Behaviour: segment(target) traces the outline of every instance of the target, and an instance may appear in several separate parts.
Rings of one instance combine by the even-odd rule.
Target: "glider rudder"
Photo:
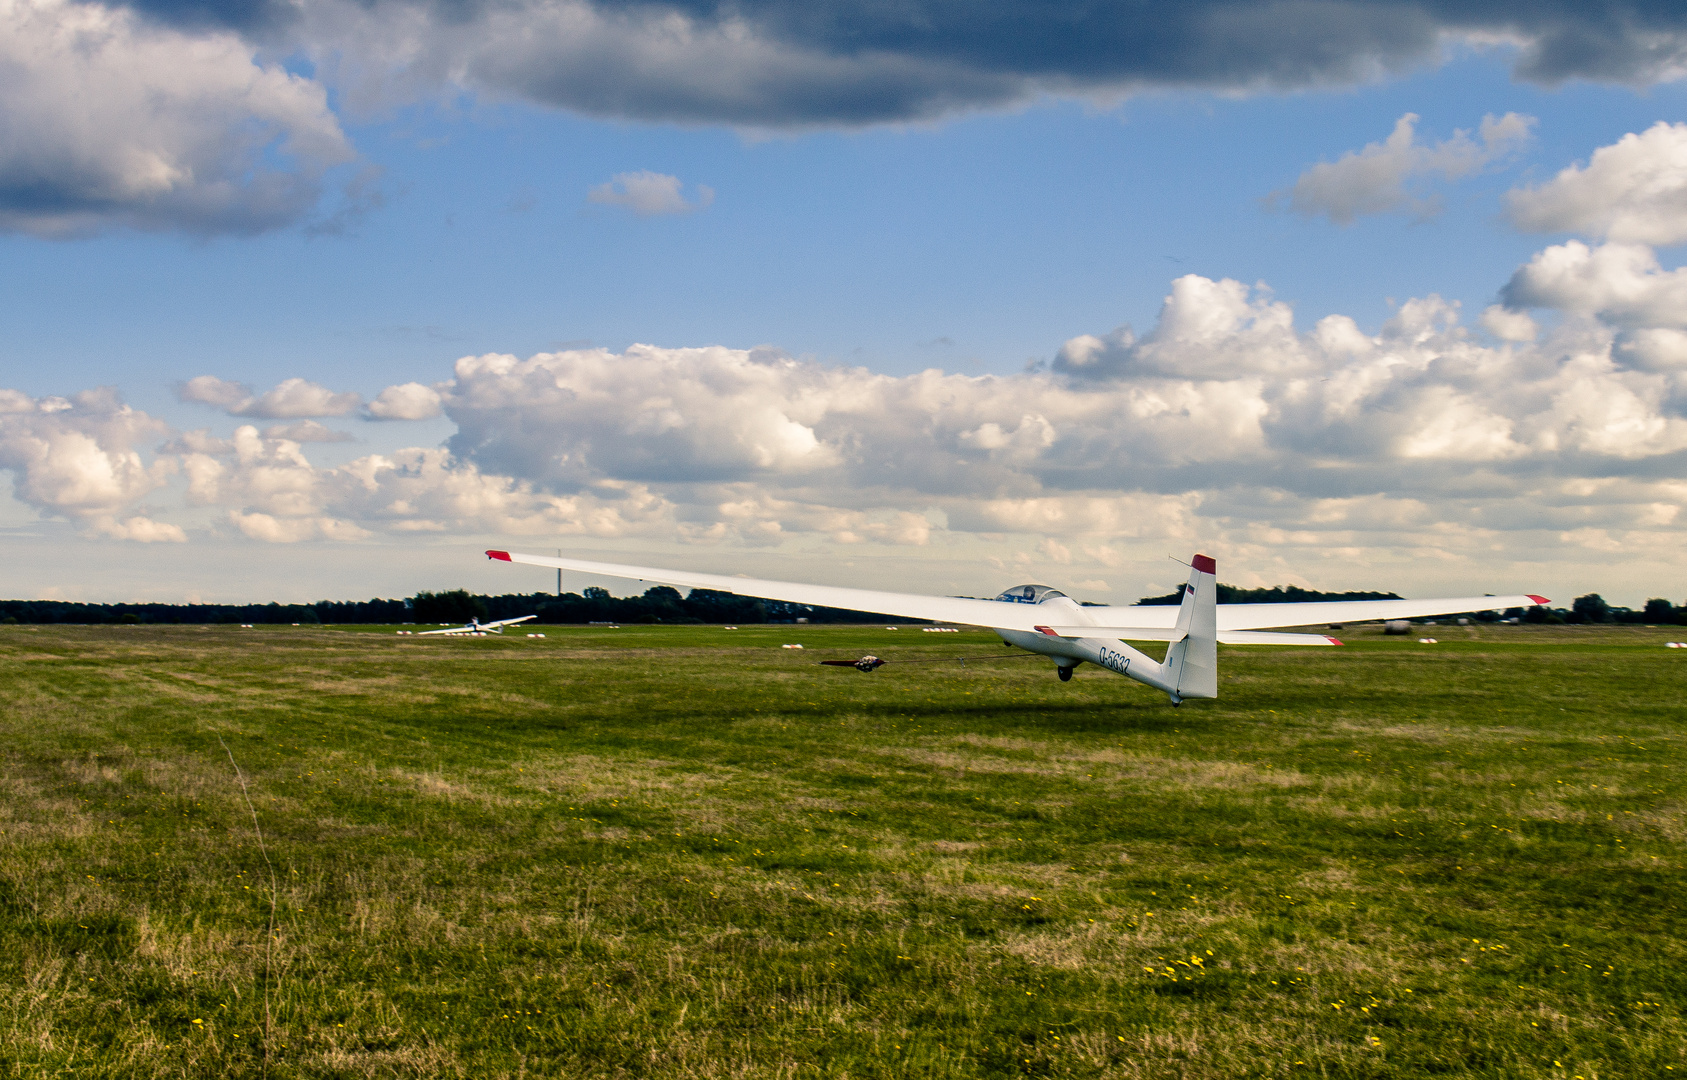
[[[1162,666],[1166,678],[1175,688],[1175,697],[1209,699],[1217,697],[1217,620],[1216,561],[1210,557],[1198,554],[1191,561],[1191,573],[1181,602],[1176,626],[1181,635],[1170,647]]]

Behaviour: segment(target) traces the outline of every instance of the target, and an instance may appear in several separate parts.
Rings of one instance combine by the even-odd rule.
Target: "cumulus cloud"
[[[593,490],[565,497],[535,491],[532,484],[506,476],[484,474],[475,464],[459,461],[444,449],[414,448],[362,457],[335,468],[313,465],[297,442],[261,434],[255,426],[243,425],[227,440],[182,453],[181,468],[188,480],[187,497],[195,505],[227,508],[227,521],[245,537],[272,543],[363,539],[378,531],[390,533],[488,532],[522,534],[618,536],[636,532],[654,520],[664,521],[669,535],[675,530],[671,505],[636,486],[602,481]]]
[[[361,397],[354,393],[335,393],[319,385],[300,378],[292,378],[282,382],[239,411],[239,415],[263,418],[288,418],[344,415],[353,411],[361,404]]]
[[[369,531],[349,522],[330,517],[306,516],[278,517],[267,513],[231,511],[228,519],[240,532],[249,538],[271,543],[296,543],[307,540],[320,539],[345,541],[365,539],[371,535]]]
[[[1687,352],[1676,338],[1639,338],[1611,323],[1576,317],[1542,342],[1528,315],[1504,309],[1485,313],[1484,324],[1505,342],[1493,348],[1462,326],[1458,306],[1433,297],[1408,302],[1375,334],[1338,315],[1298,331],[1292,311],[1260,288],[1190,276],[1175,281],[1158,326],[1140,340],[1125,330],[1067,341],[1048,372],[978,377],[932,371],[897,377],[743,350],[629,349],[463,358],[442,398],[459,431],[450,444],[458,460],[565,495],[607,480],[645,484],[679,508],[687,538],[757,541],[826,528],[826,513],[938,510],[948,532],[1138,537],[1144,534],[1196,536],[1236,485],[1277,492],[1278,504],[1258,511],[1268,521],[1318,500],[1327,519],[1344,499],[1412,492],[1443,508],[1453,490],[1474,500],[1514,496],[1544,475],[1571,476],[1659,462],[1687,447],[1677,360]],[[1328,528],[1314,523],[1303,534],[1326,536]]]
[[[1140,341],[1112,334],[1119,355],[1106,363],[1003,377],[924,372],[902,377],[806,362],[759,350],[634,348],[463,358],[437,393],[459,432],[448,447],[369,455],[331,469],[315,465],[285,427],[240,426],[230,438],[184,432],[166,446],[192,504],[219,509],[237,534],[273,544],[411,533],[637,537],[697,544],[782,545],[808,534],[842,544],[933,545],[939,538],[1027,536],[1025,552],[1039,565],[1113,567],[1122,544],[1224,541],[1227,555],[1252,558],[1286,547],[1371,551],[1381,542],[1441,552],[1472,549],[1516,529],[1555,529],[1585,548],[1592,528],[1617,537],[1658,527],[1682,501],[1650,474],[1687,446],[1681,391],[1687,336],[1671,328],[1637,332],[1578,315],[1544,341],[1485,346],[1460,325],[1457,307],[1431,297],[1407,303],[1375,334],[1337,315],[1299,331],[1287,305],[1241,283],[1187,277],[1174,282],[1159,324]],[[89,497],[45,485],[51,469],[29,474],[37,504],[69,508],[109,535],[147,536],[124,508],[165,480],[169,469],[129,464],[128,480]],[[75,403],[0,395],[8,437],[78,409]],[[1072,362],[1110,348],[1107,339],[1074,338],[1061,352]],[[1625,477],[1625,490],[1572,488],[1585,477]],[[97,415],[120,415],[108,400]]]
[[[1643,133],[1624,135],[1617,143],[1596,149],[1587,165],[1572,164],[1546,184],[1514,191],[1508,194],[1509,217],[1518,228],[1538,232],[1573,232],[1625,243],[1672,245],[1687,241],[1687,123],[1659,122]]]
[[[371,419],[384,420],[425,420],[437,417],[441,414],[441,401],[439,393],[432,387],[416,382],[410,382],[385,387],[367,409],[367,414]]]
[[[1618,342],[1619,354],[1628,365],[1643,370],[1662,372],[1687,372],[1687,331],[1667,328],[1646,328],[1624,335]]]
[[[286,419],[344,415],[358,408],[363,399],[356,393],[336,393],[318,384],[296,377],[285,380],[261,395],[257,395],[249,386],[204,374],[185,381],[177,387],[178,398],[187,402],[211,405],[232,415],[265,419]]]
[[[619,173],[609,181],[592,189],[588,194],[588,201],[596,204],[622,207],[641,217],[692,213],[713,204],[714,189],[698,184],[695,201],[688,201],[683,194],[681,181],[675,176],[646,171]]]
[[[1598,319],[1619,326],[1634,328],[1687,326],[1687,269],[1663,270],[1651,248],[1639,245],[1611,243],[1594,246],[1572,241],[1543,250],[1517,271],[1500,293],[1506,306],[1513,309],[1544,307]]]
[[[209,405],[231,412],[238,409],[253,400],[253,390],[244,384],[208,375],[201,375],[187,380],[177,386],[177,396],[181,401]]]
[[[0,468],[11,472],[15,498],[45,514],[66,518],[102,535],[145,541],[180,541],[186,538],[181,529],[132,512],[133,504],[165,484],[173,469],[169,459],[144,460],[139,448],[167,434],[167,425],[123,403],[114,390],[107,388],[82,392],[70,398],[48,397],[37,400],[15,391],[0,392]]]
[[[1060,491],[1023,498],[988,498],[951,509],[948,518],[951,527],[974,531],[1056,535],[1068,537],[1103,537],[1113,540],[1171,537],[1194,540],[1200,533],[1196,515],[1203,497],[1194,491],[1169,494],[1124,490],[1120,491]],[[1114,554],[1103,545],[1085,547],[1086,554],[1103,565],[1118,566]]]
[[[1415,127],[1420,117],[1410,112],[1400,117],[1388,139],[1342,155],[1337,161],[1318,163],[1304,172],[1291,189],[1268,196],[1268,205],[1284,205],[1301,216],[1325,216],[1337,224],[1349,225],[1360,215],[1405,211],[1424,217],[1439,211],[1438,200],[1414,195],[1408,186],[1414,180],[1435,175],[1452,181],[1474,174],[1513,153],[1529,140],[1536,119],[1515,113],[1483,117],[1476,140],[1465,130],[1456,130],[1451,138],[1431,146],[1417,142]]]
[[[235,415],[269,419],[339,416],[352,412],[361,404],[361,398],[356,393],[335,393],[318,384],[299,378],[289,378],[265,393],[230,410]]]
[[[463,358],[456,363],[454,384],[445,394],[445,410],[460,428],[449,444],[459,456],[484,463],[497,471],[567,488],[603,475],[640,482],[647,479],[734,480],[765,474],[812,471],[834,461],[810,423],[820,402],[812,400],[835,375],[831,370],[773,355],[721,348],[667,349],[636,345],[619,355],[604,348],[539,354],[524,361],[503,353]]]
[[[1523,342],[1532,341],[1537,337],[1539,329],[1534,319],[1525,312],[1513,310],[1497,304],[1485,308],[1480,318],[1481,326],[1496,337],[1504,341]]]
[[[1308,359],[1293,330],[1293,312],[1286,304],[1275,302],[1263,287],[1256,295],[1243,283],[1231,280],[1215,281],[1192,273],[1176,279],[1161,308],[1157,327],[1140,343],[1127,325],[1104,337],[1081,335],[1063,343],[1052,364],[1054,371],[1081,378],[1117,378],[1123,376],[1181,376],[1208,377],[1243,374],[1281,376],[1306,370]]]
[[[923,552],[922,560],[995,558],[1004,571],[1112,581],[1134,560],[1197,548],[1252,571],[1228,578],[1242,584],[1283,583],[1315,559],[1344,581],[1356,567],[1417,567],[1511,555],[1578,566],[1616,556],[1687,566],[1678,533],[1687,496],[1687,279],[1638,245],[1571,243],[1546,248],[1517,271],[1498,306],[1467,328],[1459,305],[1432,295],[1403,302],[1380,328],[1332,314],[1306,325],[1264,286],[1187,275],[1172,282],[1155,327],[1072,336],[1047,367],[1001,377],[926,371],[902,376],[793,358],[769,349],[631,347],[461,357],[444,381],[391,386],[369,404],[397,417],[441,410],[457,429],[446,445],[369,454],[328,467],[312,461],[314,422],[174,433],[101,390],[65,399],[0,392],[0,460],[23,501],[103,535],[139,540],[181,538],[145,501],[179,497],[208,529],[264,543],[344,542],[384,536],[519,536],[738,548],[772,559],[856,544]],[[337,395],[298,379],[260,395],[243,385],[203,376],[183,384],[183,396],[251,417],[302,400],[319,411]]]
[[[305,420],[289,425],[276,425],[264,430],[264,437],[268,439],[285,440],[302,443],[335,443],[355,441],[353,436],[347,432],[331,429],[313,420]]]
[[[183,543],[187,542],[187,534],[180,526],[169,523],[162,523],[137,514],[121,520],[113,518],[99,518],[93,522],[94,533],[113,539],[128,540],[144,543],[166,542]]]
[[[232,32],[162,28],[121,7],[57,0],[0,0],[0,76],[7,100],[0,118],[0,228],[48,236],[80,235],[114,226],[210,233],[262,231],[298,220],[317,204],[325,170],[354,156],[320,85],[255,58],[255,48]]]

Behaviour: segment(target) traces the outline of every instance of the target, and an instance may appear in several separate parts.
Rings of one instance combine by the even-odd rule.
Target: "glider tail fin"
[[[1217,698],[1217,588],[1215,559],[1197,553],[1192,560],[1192,570],[1181,602],[1176,626],[1180,635],[1169,648],[1161,667],[1164,677],[1175,689],[1174,698]]]

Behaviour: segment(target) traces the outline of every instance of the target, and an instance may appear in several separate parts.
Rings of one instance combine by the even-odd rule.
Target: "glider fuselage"
[[[1006,644],[1051,657],[1063,681],[1070,678],[1072,670],[1080,663],[1090,663],[1166,692],[1175,703],[1185,697],[1212,697],[1200,687],[1179,684],[1179,672],[1168,669],[1166,661],[1157,661],[1100,628],[1095,615],[1112,609],[1087,607],[1048,586],[1026,585],[1007,590],[996,598],[999,602],[1036,605],[1037,625],[1031,630],[991,627]],[[1098,626],[1095,636],[1083,634],[1082,627]]]

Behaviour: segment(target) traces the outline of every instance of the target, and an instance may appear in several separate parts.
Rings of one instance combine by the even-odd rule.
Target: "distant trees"
[[[383,624],[402,623],[412,621],[410,599],[372,599],[367,601],[320,601],[311,606],[317,614],[321,622],[327,624]]]
[[[361,624],[464,623],[472,619],[506,619],[529,615],[549,624],[583,624],[592,622],[749,624],[807,619],[814,622],[917,623],[921,620],[755,599],[725,592],[695,589],[686,594],[667,586],[654,586],[642,595],[616,598],[602,587],[587,587],[582,593],[477,595],[462,589],[419,593],[408,599],[372,599],[365,601],[320,601],[313,604],[177,604],[149,603],[93,604],[58,601],[0,600],[0,624],[136,624]],[[1650,598],[1641,610],[1609,605],[1598,593],[1578,597],[1569,609],[1536,606],[1508,609],[1502,616],[1533,624],[1600,623],[1687,625],[1687,604],[1678,606],[1663,598]],[[1396,593],[1375,591],[1334,593],[1283,587],[1248,589],[1219,584],[1220,603],[1254,603],[1397,599]],[[1141,600],[1142,604],[1178,604],[1182,591]],[[1475,612],[1471,617],[1482,622],[1501,617],[1490,612]]]
[[[488,604],[481,598],[461,589],[436,593],[427,591],[418,592],[411,602],[412,621],[419,623],[466,623],[473,619],[487,619],[489,615]]]
[[[1665,598],[1650,598],[1641,610],[1611,605],[1595,592],[1576,598],[1569,609],[1550,609],[1543,607],[1532,607],[1522,612],[1523,622],[1544,623],[1599,624],[1604,623],[1662,625],[1687,625],[1687,604],[1677,606]]]
[[[487,597],[494,618],[507,618],[530,613],[538,615],[538,622],[552,624],[577,624],[599,622],[685,624],[753,624],[806,618],[816,622],[866,622],[905,623],[920,621],[875,614],[769,601],[714,590],[694,589],[684,595],[670,586],[654,586],[640,596],[616,598],[600,587],[589,587],[580,594]]]
[[[1571,611],[1566,621],[1573,623],[1602,623],[1610,621],[1611,613],[1609,606],[1598,593],[1591,593],[1576,598],[1573,602]]]
[[[462,589],[420,592],[409,599],[373,599],[366,601],[322,601],[315,604],[187,605],[161,604],[91,604],[56,601],[0,601],[0,624],[105,624],[358,624],[465,623],[471,619],[505,619],[534,614],[539,622],[554,624],[613,622],[751,624],[782,621],[911,623],[920,621],[867,613],[767,601],[699,588],[686,594],[667,586],[655,586],[639,596],[617,598],[601,587],[588,587],[580,594],[534,593],[530,594],[476,595]]]
[[[1224,604],[1292,603],[1329,601],[1402,600],[1398,593],[1370,591],[1326,592],[1303,589],[1297,586],[1282,586],[1250,589],[1219,583],[1217,587],[1217,603]],[[1141,606],[1175,606],[1181,603],[1183,591],[1180,589],[1162,596],[1140,598],[1136,603]]]
[[[1687,603],[1679,606],[1664,598],[1649,599],[1641,611],[1610,605],[1600,594],[1592,593],[1576,598],[1569,609],[1540,606],[1507,609],[1502,615],[1491,611],[1465,613],[1475,621],[1486,622],[1515,618],[1530,624],[1591,624],[1614,623],[1661,625],[1687,625]],[[1219,583],[1218,600],[1220,604],[1308,602],[1317,601],[1401,599],[1391,592],[1318,592],[1293,586],[1247,589]],[[1181,602],[1182,589],[1162,596],[1145,597],[1137,602],[1141,605],[1175,605]]]
[[[149,603],[98,604],[59,601],[0,600],[0,624],[95,624],[114,623],[137,624],[288,624],[401,622],[410,619],[406,600],[382,600],[339,602],[322,601],[316,604],[183,604]]]
[[[1649,624],[1667,625],[1687,622],[1687,604],[1679,608],[1673,606],[1669,600],[1664,598],[1652,598],[1647,601],[1641,614],[1644,621]]]

